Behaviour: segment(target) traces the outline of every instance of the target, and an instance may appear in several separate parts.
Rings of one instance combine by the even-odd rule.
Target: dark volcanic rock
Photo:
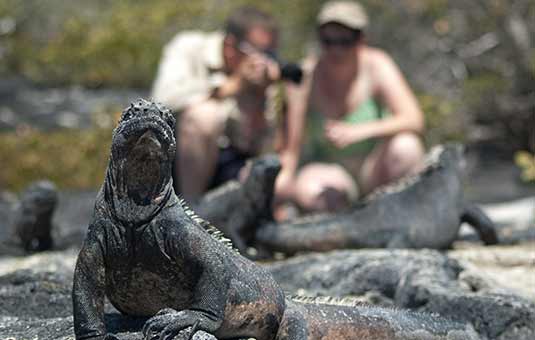
[[[13,338],[19,340],[28,339],[74,339],[71,292],[74,260],[76,253],[72,251],[56,252],[44,253],[35,256],[29,261],[28,268],[14,271],[0,277],[0,339]],[[122,315],[107,302],[105,321],[108,329],[122,340],[143,340],[141,329],[147,318],[135,318]],[[197,332],[193,339],[200,340],[215,340],[213,336],[203,332]],[[6,269],[6,264],[2,263],[0,270]],[[21,258],[20,262],[24,262]]]
[[[385,301],[393,301],[396,306],[440,314],[455,320],[471,322],[479,333],[489,339],[533,339],[535,335],[535,304],[503,289],[497,288],[493,282],[463,269],[458,262],[436,251],[378,250],[367,250],[363,251],[339,251],[321,255],[315,254],[296,258],[283,262],[271,264],[267,266],[285,290],[307,295],[360,296],[368,292],[374,292],[385,297]]]
[[[121,108],[125,102],[129,102],[141,96],[145,96],[144,91],[121,89],[88,89],[78,86],[58,88],[41,88],[21,79],[7,79],[0,79],[0,131],[7,131],[15,129],[19,125],[26,124],[39,129],[49,130],[61,128],[86,128],[91,127],[93,114],[97,112]],[[105,123],[98,120],[98,124]]]
[[[434,312],[453,319],[471,322],[480,333],[489,339],[512,340],[532,340],[535,333],[535,305],[522,298],[496,287],[494,283],[464,268],[456,261],[436,251],[378,250],[342,251],[319,255],[310,255],[266,265],[286,291],[312,295],[348,296],[361,296],[370,303],[406,307],[421,311]],[[77,250],[67,250],[56,252],[46,252],[28,257],[0,259],[0,339],[12,337],[19,339],[73,339],[71,295],[72,273]],[[109,330],[118,334],[120,340],[139,340],[143,338],[140,331],[145,319],[130,318],[120,314],[108,303],[106,310],[106,323]]]

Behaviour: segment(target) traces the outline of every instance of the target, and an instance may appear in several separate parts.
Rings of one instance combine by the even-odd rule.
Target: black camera
[[[298,64],[294,63],[285,62],[279,59],[277,55],[274,51],[267,50],[261,50],[247,42],[243,41],[238,45],[238,49],[245,54],[258,53],[264,54],[266,56],[276,62],[279,67],[281,74],[281,79],[290,81],[297,84],[301,83],[303,75],[303,70]]]
[[[303,71],[301,67],[297,64],[295,63],[287,63],[283,64],[278,61],[281,73],[281,77],[282,79],[290,81],[296,84],[300,84],[302,80],[303,76]]]

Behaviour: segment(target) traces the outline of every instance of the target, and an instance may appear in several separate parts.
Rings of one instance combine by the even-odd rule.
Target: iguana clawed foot
[[[202,313],[194,311],[179,311],[169,308],[164,308],[153,317],[147,320],[143,328],[143,333],[145,337],[145,340],[172,340],[176,338],[182,340],[193,340],[195,333],[200,330],[201,320],[206,320],[206,317]]]

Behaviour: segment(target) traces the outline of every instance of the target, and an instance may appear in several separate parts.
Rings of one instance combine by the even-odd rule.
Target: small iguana
[[[248,165],[248,174],[243,182],[236,180],[230,181],[204,195],[198,204],[193,208],[197,215],[214,225],[227,237],[231,240],[233,244],[243,255],[246,251],[248,246],[253,246],[256,230],[259,225],[273,221],[272,210],[272,204],[275,180],[281,167],[277,156],[270,154],[253,159]]]
[[[494,244],[498,242],[494,224],[479,207],[467,202],[463,198],[462,174],[463,166],[463,146],[456,144],[436,148],[429,153],[426,168],[416,175],[407,177],[394,185],[389,185],[370,195],[368,199],[347,212],[334,215],[321,215],[314,217],[306,217],[285,223],[264,225],[257,232],[256,239],[258,243],[271,250],[290,254],[302,251],[324,251],[347,248],[425,248],[444,249],[450,247],[457,236],[461,223],[467,222],[475,229],[485,244]]]
[[[51,235],[52,225],[52,219],[58,200],[58,194],[55,186],[52,182],[45,180],[32,182],[24,191],[21,196],[20,205],[15,213],[12,228],[12,239],[27,252],[31,252],[48,250],[53,247],[53,240]]]
[[[194,214],[174,193],[171,172],[175,152],[174,119],[170,111],[157,104],[139,100],[124,111],[118,126],[113,133],[110,158],[103,186],[96,200],[94,216],[76,263],[72,296],[76,339],[117,339],[114,335],[106,333],[104,321],[104,296],[122,313],[137,316],[151,316],[143,328],[146,338],[172,339],[183,331],[201,330],[223,339],[253,338],[261,340],[370,339],[378,340],[441,339],[479,339],[470,326],[423,314],[361,306],[335,306],[296,301],[286,297],[279,286],[267,271],[240,255],[219,236],[217,230]]]

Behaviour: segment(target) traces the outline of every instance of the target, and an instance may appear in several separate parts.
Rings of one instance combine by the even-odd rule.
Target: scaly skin
[[[345,213],[304,218],[286,223],[265,225],[257,231],[257,241],[267,249],[291,254],[302,251],[324,251],[347,248],[425,248],[444,249],[450,247],[457,236],[461,223],[466,222],[472,225],[486,244],[496,244],[497,240],[494,223],[476,206],[465,202],[461,180],[462,174],[462,147],[458,145],[448,145],[437,151],[439,157],[421,173],[413,179],[414,183],[404,184],[404,188],[385,193],[362,204]]]
[[[274,221],[271,211],[275,179],[281,167],[277,155],[267,155],[251,160],[248,174],[243,183],[239,181],[231,181],[213,190],[205,195],[194,209],[199,216],[208,221],[222,231],[225,236],[229,237],[233,244],[241,253],[245,253],[248,246],[253,246],[257,226]]]
[[[353,339],[357,336],[363,339],[385,340],[390,339],[455,339],[450,336],[460,331],[469,340],[473,333],[462,324],[434,319],[426,315],[366,307],[337,307],[298,302],[286,298],[274,278],[262,268],[243,257],[217,237],[209,224],[195,215],[174,193],[171,176],[171,166],[175,152],[174,121],[169,111],[160,106],[140,99],[125,111],[113,137],[111,154],[104,184],[97,198],[94,217],[76,263],[73,287],[74,326],[76,339],[116,339],[114,335],[106,333],[103,317],[104,296],[122,313],[137,316],[153,316],[146,323],[143,331],[147,338],[171,339],[181,331],[202,330],[222,339],[237,339],[253,337],[258,340]],[[416,334],[431,334],[436,337],[417,338]]]

